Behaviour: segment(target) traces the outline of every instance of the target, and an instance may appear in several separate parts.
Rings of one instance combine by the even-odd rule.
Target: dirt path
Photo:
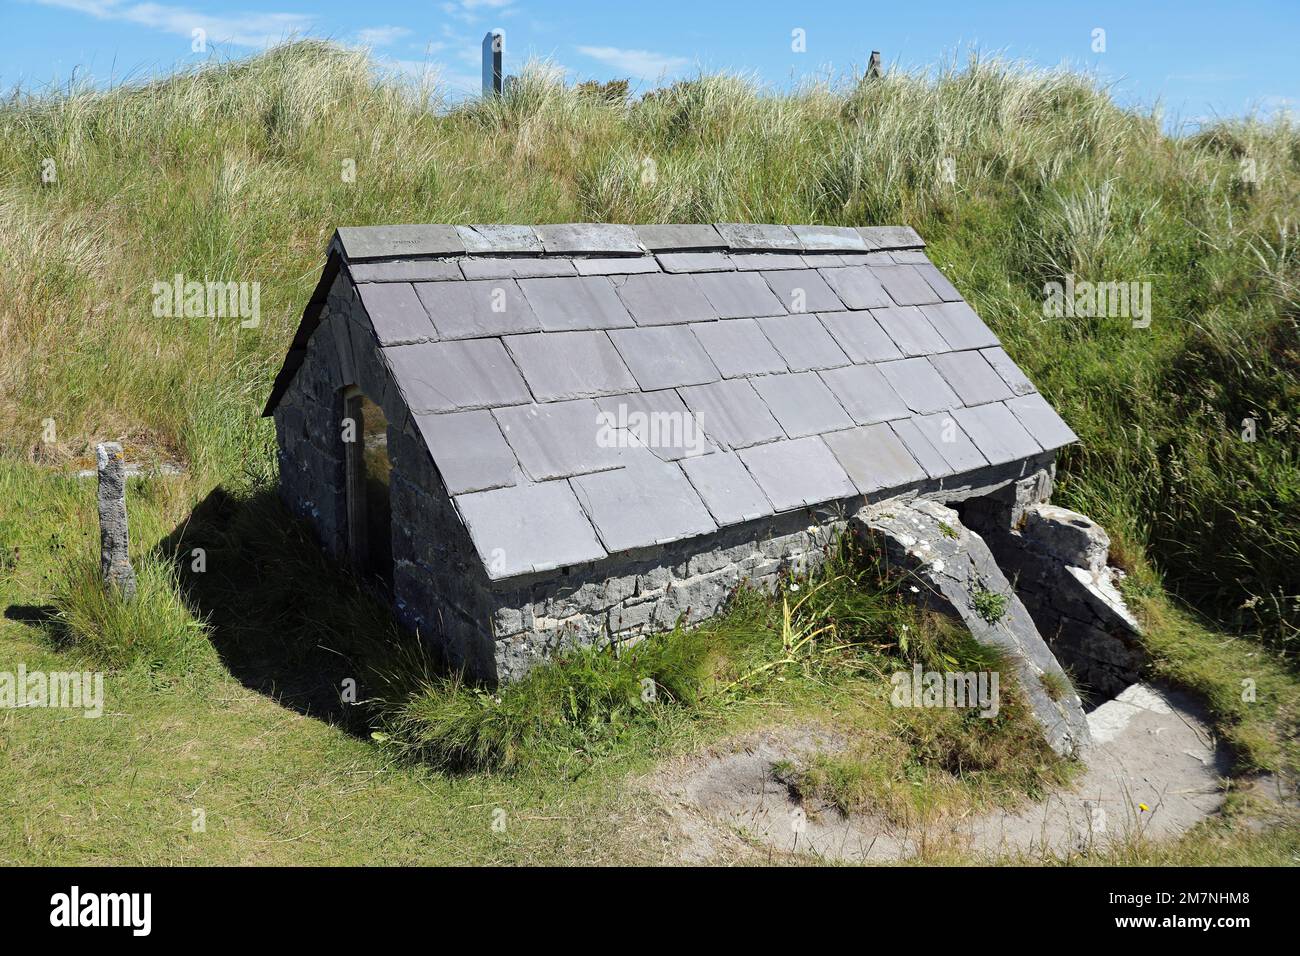
[[[774,762],[840,743],[827,734],[809,729],[770,731],[752,735],[663,769],[650,785],[664,798],[685,839],[683,857],[696,863],[736,856],[754,842],[778,850],[849,861],[897,861],[915,856],[923,846],[951,845],[978,854],[1063,852],[1096,847],[1140,833],[1155,839],[1172,839],[1219,810],[1224,800],[1220,780],[1230,765],[1190,697],[1138,683],[1087,716],[1095,744],[1087,759],[1088,767],[1075,788],[1011,813],[999,812],[933,826],[924,832],[904,832],[869,814],[845,817],[832,809],[809,814],[772,775]]]

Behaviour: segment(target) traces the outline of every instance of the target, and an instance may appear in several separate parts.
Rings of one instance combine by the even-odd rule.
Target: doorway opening
[[[354,568],[367,579],[375,580],[386,589],[391,589],[393,571],[391,513],[389,486],[391,470],[387,441],[387,422],[382,409],[356,388],[350,387],[344,391],[345,416],[344,430],[348,544],[349,555]]]

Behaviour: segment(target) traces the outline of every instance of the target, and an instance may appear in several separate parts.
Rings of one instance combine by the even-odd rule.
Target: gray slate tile
[[[654,252],[677,250],[725,248],[726,244],[711,224],[648,224],[632,226],[643,247]]]
[[[1005,403],[1040,445],[1046,450],[1052,450],[1077,441],[1078,437],[1040,394],[1035,394],[1012,398]]]
[[[963,429],[971,438],[990,464],[1000,464],[1034,456],[1042,449],[1004,404],[997,402],[970,408],[954,410],[953,414]]]
[[[785,361],[790,370],[795,372],[833,368],[850,364],[848,357],[815,315],[791,315],[758,319],[758,325]]]
[[[867,364],[850,366],[821,372],[822,379],[857,424],[867,425],[908,416],[910,411],[876,366]]]
[[[533,311],[513,279],[465,281],[453,283],[419,283],[415,288],[425,309],[429,314],[442,340],[476,338],[537,331],[540,325]]]
[[[568,483],[564,480],[537,484],[522,484],[511,487],[456,496],[455,504],[490,578],[496,580],[526,573],[568,566],[601,559],[606,553]]]
[[[911,358],[899,361],[882,363],[876,366],[882,372],[892,388],[914,413],[928,414],[962,406],[961,400],[926,358]]]
[[[719,379],[719,373],[698,340],[687,326],[661,326],[655,327],[616,330],[610,333],[610,337],[635,379],[638,386],[644,391],[704,384]]]
[[[1003,349],[999,347],[981,349],[980,353],[1000,375],[1014,394],[1018,396],[1031,394],[1037,391],[1031,382]]]
[[[543,249],[542,243],[531,226],[521,225],[489,224],[478,224],[466,226],[457,226],[456,230],[468,254],[542,253]]]
[[[873,226],[871,227],[857,227],[857,230],[867,243],[870,248],[877,249],[923,248],[926,244],[911,226]]]
[[[823,435],[824,440],[859,492],[865,494],[886,489],[892,489],[924,481],[927,476],[889,425],[881,423]]]
[[[519,285],[541,324],[543,331],[552,332],[629,327],[635,324],[615,292],[612,281],[603,275],[588,277],[521,279]]]
[[[789,227],[783,225],[736,223],[715,223],[714,225],[719,234],[732,250],[787,250],[798,252],[802,249],[801,243]]]
[[[740,450],[739,454],[747,468],[778,513],[855,496],[857,489],[820,436],[816,436],[770,443]]]
[[[407,261],[381,261],[351,263],[347,269],[356,283],[378,282],[407,282],[461,280],[463,276],[457,262],[445,259],[423,259]]]
[[[864,251],[869,247],[855,228],[849,227],[809,225],[792,225],[791,230],[799,240],[805,251],[821,252],[826,251]]]
[[[748,318],[787,314],[787,310],[758,273],[731,272],[695,275],[695,281],[720,318]]]
[[[657,273],[661,271],[657,260],[652,256],[626,256],[622,257],[579,258],[572,261],[579,275],[587,276],[604,275],[624,275],[646,273]]]
[[[845,256],[836,254],[822,253],[804,253],[802,257],[806,266],[813,269],[836,268],[846,265]]]
[[[411,412],[444,412],[522,403],[530,400],[527,387],[499,339],[478,339],[395,346],[381,350]]]
[[[909,418],[890,421],[889,426],[904,444],[908,451],[914,459],[925,471],[931,479],[939,479],[952,474],[954,470],[943,455],[938,451],[918,427],[914,419]]]
[[[689,326],[723,377],[730,378],[786,372],[788,367],[753,318],[696,323]]]
[[[950,347],[929,322],[920,309],[909,305],[871,310],[871,314],[899,348],[906,357],[919,356],[948,351]]]
[[[671,273],[691,273],[731,271],[735,268],[729,256],[720,252],[688,252],[684,253],[663,253],[656,256],[664,271]]]
[[[849,266],[857,266],[864,265],[875,266],[879,265],[890,266],[896,264],[892,253],[884,251],[870,251],[865,253],[849,253],[841,255],[842,265]]]
[[[434,341],[439,335],[411,285],[407,283],[363,283],[355,286],[381,346]]]
[[[595,527],[604,546],[611,553],[666,543],[713,532],[716,525],[700,497],[677,465],[663,462],[645,452],[622,469],[573,478],[571,482],[579,502]]]
[[[801,254],[790,252],[760,252],[758,253],[733,253],[730,258],[736,271],[759,271],[770,270],[779,271],[808,268]]]
[[[628,225],[595,223],[543,224],[534,227],[548,255],[583,254],[629,254],[638,255],[644,252],[633,229]]]
[[[689,275],[655,274],[643,276],[630,276],[622,280],[615,280],[615,291],[638,325],[645,326],[677,324],[716,318],[716,312],[697,285],[694,277]]]
[[[570,260],[557,258],[500,257],[498,258],[472,258],[461,260],[460,267],[466,279],[471,280],[479,279],[522,278],[562,276],[573,276],[577,271]]]
[[[889,255],[894,264],[904,264],[918,266],[918,272],[921,265],[930,265],[930,260],[923,250],[917,249],[905,249],[903,250],[896,250],[890,253],[879,253],[883,255]]]
[[[546,402],[627,392],[636,387],[636,382],[604,331],[579,331],[508,336],[504,341],[538,402]]]
[[[914,416],[912,421],[935,449],[942,455],[954,472],[959,473],[983,467],[989,463],[959,424],[953,412],[943,412],[925,416]]]
[[[503,437],[491,412],[486,409],[436,415],[418,414],[412,415],[417,428],[432,456],[449,494],[455,495],[512,486],[522,477],[515,455]]]
[[[596,402],[600,411],[608,416],[608,427],[631,434],[630,442],[646,447],[663,460],[672,461],[686,457],[706,454],[713,450],[701,424],[673,388],[649,392],[635,392],[598,398]]]
[[[923,313],[952,349],[959,350],[998,346],[998,340],[966,302],[952,302],[920,307]]]
[[[924,279],[914,266],[908,265],[872,267],[875,276],[888,293],[894,304],[902,306],[928,304],[938,302],[939,296]]]
[[[847,312],[820,313],[817,317],[849,359],[856,363],[879,362],[902,358],[902,353],[867,310]]]
[[[857,310],[885,307],[894,304],[873,272],[871,267],[863,266],[847,266],[840,268],[818,270],[823,278],[834,291],[848,309]]]
[[[724,448],[736,449],[784,438],[784,432],[764,402],[754,390],[748,380],[734,379],[721,381],[707,385],[680,389],[680,395],[695,416],[709,438]]]
[[[840,299],[825,282],[816,270],[810,269],[797,269],[784,271],[766,271],[762,273],[770,288],[789,312],[799,314],[841,310],[845,307]]]
[[[450,256],[464,254],[464,246],[454,227],[447,225],[389,225],[391,226],[341,227],[336,231],[349,261],[378,258],[394,258],[420,256]]]
[[[682,468],[719,526],[731,525],[768,516],[774,513],[773,506],[754,480],[737,454],[733,452],[719,452],[683,460]]]
[[[751,383],[790,438],[798,438],[853,426],[853,421],[827,386],[815,371],[793,374],[775,375],[752,379]]]
[[[943,302],[950,302],[962,301],[963,297],[957,289],[937,267],[925,259],[924,253],[916,253],[925,261],[920,261],[914,266]]]
[[[641,452],[641,448],[630,448],[618,442],[602,427],[598,407],[592,399],[496,408],[493,412],[503,434],[529,478],[540,481],[621,467],[630,452]]]
[[[976,351],[963,351],[931,356],[930,361],[958,395],[965,405],[978,405],[1013,397],[1011,390],[987,361]]]

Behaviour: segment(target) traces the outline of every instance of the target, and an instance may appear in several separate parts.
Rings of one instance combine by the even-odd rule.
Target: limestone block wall
[[[770,591],[785,571],[801,572],[819,567],[825,558],[824,548],[844,526],[844,518],[832,510],[790,515],[732,527],[702,539],[693,539],[629,555],[622,555],[563,573],[532,576],[492,590],[493,675],[500,680],[515,680],[544,658],[575,644],[603,644],[672,629],[678,622],[693,626],[715,615],[742,581]]]
[[[1007,523],[1008,511],[989,508],[986,500],[967,512],[967,522],[975,521],[1052,650],[1094,699],[1108,699],[1140,680],[1149,660],[1138,626],[1115,585],[1117,571],[1108,566],[1109,539],[1104,529],[1085,516],[1042,501],[1029,503],[1022,496],[1013,523]]]

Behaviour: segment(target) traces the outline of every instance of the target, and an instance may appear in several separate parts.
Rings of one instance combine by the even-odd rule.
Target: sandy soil
[[[922,848],[949,845],[977,855],[1055,852],[1099,848],[1138,832],[1155,839],[1172,839],[1219,810],[1224,798],[1221,781],[1229,766],[1228,755],[1217,743],[1190,697],[1139,683],[1090,713],[1088,720],[1095,743],[1086,757],[1087,769],[1074,788],[1012,812],[999,812],[931,825],[924,833],[900,830],[869,814],[842,815],[835,809],[803,806],[772,774],[773,763],[819,750],[834,750],[844,745],[834,734],[810,728],[775,729],[740,738],[664,767],[649,781],[681,832],[681,859],[690,862],[718,862],[752,853],[754,846],[819,858],[860,862],[899,861],[915,856]]]

